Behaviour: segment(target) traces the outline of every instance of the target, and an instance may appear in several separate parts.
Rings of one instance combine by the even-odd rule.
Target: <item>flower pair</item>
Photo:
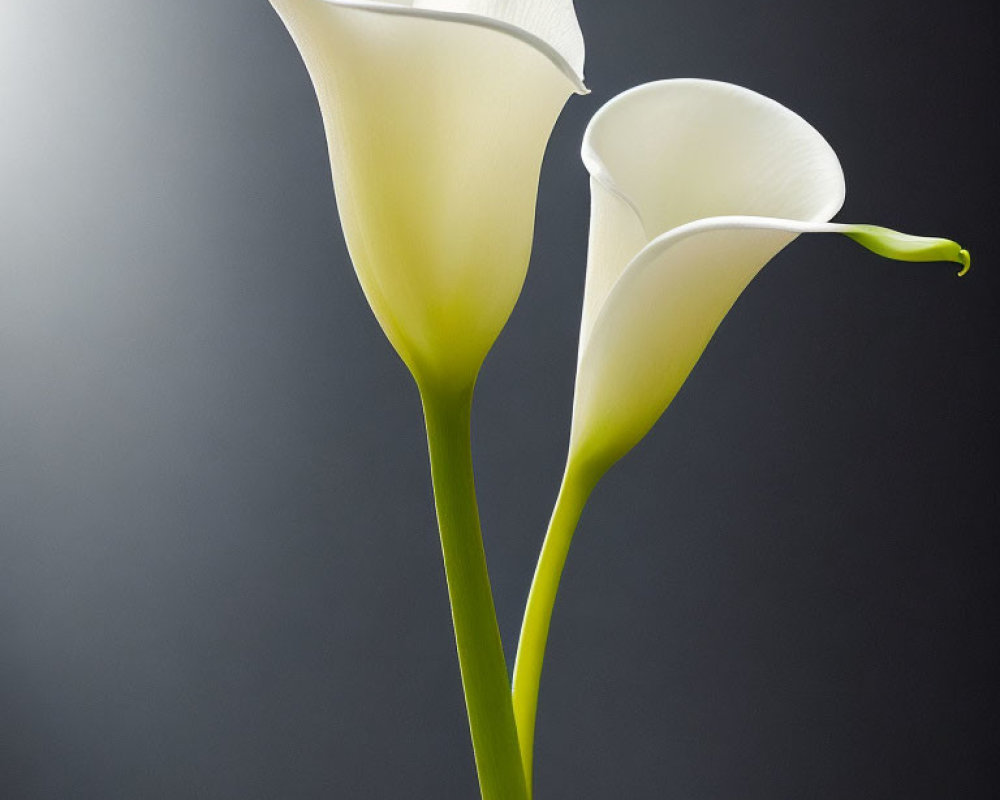
[[[315,87],[325,126],[340,217],[355,270],[378,321],[418,384],[424,405],[436,503],[458,652],[483,799],[520,800],[531,796],[532,742],[541,664],[560,575],[582,506],[601,475],[644,436],[678,392],[723,318],[758,271],[801,232],[838,232],[885,256],[917,261],[952,260],[968,266],[968,254],[951,241],[913,237],[873,226],[830,224],[844,199],[844,178],[836,155],[817,131],[784,106],[744,88],[705,80],[668,80],[640,86],[614,98],[596,114],[583,139],[583,160],[591,176],[590,239],[569,452],[564,479],[531,588],[511,687],[498,632],[476,510],[469,435],[472,389],[482,362],[513,309],[524,280],[530,254],[540,164],[555,120],[571,93],[583,93],[583,42],[571,0],[271,0],[299,47]]]
[[[540,163],[554,122],[570,93],[582,93],[583,43],[571,0],[393,0],[272,0],[302,53],[321,104],[341,221],[359,281],[385,333],[420,385],[470,385],[518,299],[529,261]],[[583,159],[592,177],[591,233],[574,408],[571,459],[587,469],[603,470],[640,440],[670,402],[740,292],[767,261],[803,231],[831,230],[850,233],[860,226],[825,226],[844,201],[844,180],[836,155],[818,132],[790,110],[744,88],[700,79],[650,83],[616,97],[598,112],[584,136]],[[960,260],[959,248],[949,242],[905,238],[918,257]],[[886,244],[888,233],[875,228],[869,235],[873,247]]]

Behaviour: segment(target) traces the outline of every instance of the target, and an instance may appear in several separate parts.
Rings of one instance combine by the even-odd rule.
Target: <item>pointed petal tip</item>
[[[915,236],[883,227],[863,224],[837,225],[840,232],[867,249],[888,259],[915,262],[951,262],[961,264],[963,268],[958,272],[958,276],[963,276],[970,270],[971,258],[970,253],[955,242],[945,238]]]
[[[959,250],[957,262],[962,264],[962,269],[957,274],[958,278],[965,275],[969,272],[971,265],[971,257],[969,251],[963,248]]]

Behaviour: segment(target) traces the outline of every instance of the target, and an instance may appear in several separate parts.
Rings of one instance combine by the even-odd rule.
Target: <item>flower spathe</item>
[[[845,186],[841,166],[831,147],[811,125],[778,103],[743,87],[708,80],[684,79],[648,83],[617,96],[596,114],[585,133],[582,156],[591,176],[592,203],[590,237],[569,458],[571,466],[600,474],[640,440],[672,401],[728,311],[759,270],[801,232],[842,232],[881,255],[908,260],[953,260],[967,265],[968,254],[951,241],[914,237],[872,226],[828,223],[844,202]]]
[[[543,659],[558,586],[573,535],[589,495],[604,472],[642,438],[673,400],[726,314],[762,267],[801,232],[840,232],[882,256],[909,261],[956,261],[967,271],[970,255],[951,240],[911,236],[875,226],[830,223],[845,198],[844,176],[834,151],[814,128],[785,107],[750,90],[720,82],[686,79],[663,81],[636,87],[611,100],[595,116],[585,132],[582,155],[591,176],[592,199],[588,259],[569,450],[566,468],[530,590],[519,641],[513,679],[514,710],[522,759],[530,787],[535,720]]]
[[[484,0],[411,0],[407,2],[351,2],[336,0],[271,0],[301,52],[315,88],[324,121],[339,212],[350,254],[363,290],[383,330],[418,382],[454,387],[469,385],[513,308],[523,283],[531,247],[539,170],[549,134],[562,107],[573,91],[582,92],[583,45],[571,0],[543,2],[488,2]]]

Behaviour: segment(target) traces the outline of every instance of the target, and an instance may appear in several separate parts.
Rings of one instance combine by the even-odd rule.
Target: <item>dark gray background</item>
[[[363,301],[339,234],[318,113],[306,75],[289,38],[265,0],[3,0],[0,10],[0,798],[466,798],[477,796],[433,517],[417,394]],[[954,237],[974,252],[973,272],[960,281],[951,266],[886,263],[842,239],[806,236],[779,256],[747,291],[655,432],[605,479],[585,513],[563,583],[545,672],[537,742],[537,798],[989,798],[996,792],[997,682],[997,462],[996,15],[985,2],[652,0],[577,0],[593,95],[569,100],[543,166],[534,260],[520,304],[486,364],[477,394],[475,442],[481,505],[502,630],[510,650],[564,455],[585,255],[588,193],[577,149],[587,118],[612,95],[641,81],[686,75],[732,80],[779,99],[819,127],[842,158],[849,193],[841,218]]]

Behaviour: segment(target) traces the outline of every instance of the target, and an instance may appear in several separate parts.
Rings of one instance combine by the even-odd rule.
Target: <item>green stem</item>
[[[483,800],[526,800],[525,780],[521,764],[511,698],[511,692],[488,574],[475,494],[470,437],[472,386],[458,392],[421,390],[427,432],[434,493],[455,636],[477,771]]]
[[[585,504],[597,481],[597,477],[575,471],[567,467],[543,544],[529,594],[522,625],[514,669],[513,688],[513,704],[529,799],[531,795],[534,733],[540,679],[548,632],[560,579],[573,535]]]

